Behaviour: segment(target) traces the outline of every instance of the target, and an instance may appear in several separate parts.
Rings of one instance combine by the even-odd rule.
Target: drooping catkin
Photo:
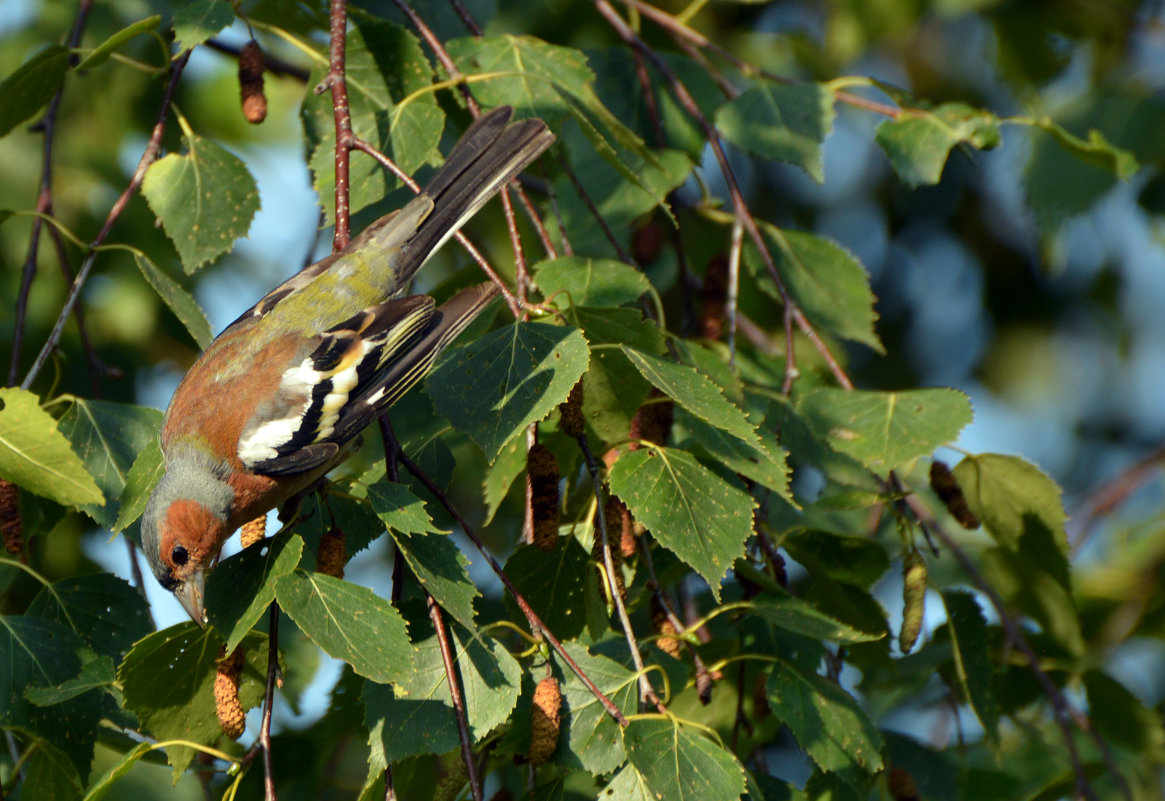
[[[944,462],[936,460],[931,463],[929,476],[932,489],[956,521],[963,527],[970,530],[980,527],[980,521],[977,516],[969,507],[963,492],[952,472]]]
[[[214,685],[214,695],[217,715],[222,731],[233,740],[237,740],[245,731],[245,713],[239,700],[238,693],[243,664],[242,651],[237,647],[229,656],[225,656],[225,646],[220,646],[219,657]]]
[[[560,715],[562,699],[561,689],[556,679],[548,675],[537,685],[533,697],[531,727],[531,739],[528,757],[530,764],[537,766],[547,762],[556,749],[561,725]]]
[[[678,659],[682,657],[682,645],[680,639],[676,637],[677,630],[667,613],[666,609],[658,596],[653,594],[650,603],[650,618],[654,629],[659,636],[655,641],[659,648],[674,658]]]
[[[634,520],[628,508],[618,497],[611,495],[606,503],[618,513],[617,527],[614,534],[608,522],[608,536],[612,538],[612,549],[617,548],[624,560],[633,558],[637,552],[637,533]]]
[[[920,801],[918,790],[911,774],[902,768],[896,766],[891,768],[887,775],[887,785],[891,798],[895,801]]]
[[[241,527],[240,532],[240,540],[242,548],[246,548],[265,538],[267,521],[265,514],[248,522]]]
[[[267,116],[267,100],[264,90],[265,57],[262,49],[255,40],[251,40],[241,49],[238,60],[238,77],[243,115],[250,124],[261,124]]]
[[[674,403],[670,400],[656,400],[665,397],[657,390],[652,390],[647,402],[641,406],[632,420],[629,428],[630,450],[635,450],[641,447],[639,440],[643,440],[660,445],[666,445],[674,419]]]
[[[899,636],[899,648],[902,653],[908,653],[913,647],[920,633],[925,612],[925,598],[927,586],[927,566],[923,555],[916,549],[912,549],[905,559],[903,566],[903,576],[904,584],[903,593],[904,605],[903,618]]]
[[[339,579],[344,578],[344,567],[347,560],[346,544],[343,532],[339,528],[333,527],[321,537],[317,552],[317,572]]]
[[[559,508],[559,468],[554,454],[545,446],[536,442],[527,452],[527,472],[531,486],[532,538],[534,545],[544,550],[553,550],[558,540]]]
[[[622,518],[618,509],[618,499],[609,495],[604,505],[604,517],[611,556],[612,565],[614,569],[612,577],[617,591],[621,599],[626,600],[627,594],[622,568],[623,556],[615,537],[621,537]],[[606,572],[606,565],[602,549],[602,535],[596,518],[593,532],[592,557]]]
[[[718,341],[723,335],[725,326],[729,261],[727,256],[721,253],[712,257],[708,264],[700,293],[701,301],[700,323],[702,336]]]
[[[0,479],[0,532],[3,536],[6,551],[10,554],[17,555],[22,553],[24,544],[22,519],[20,515],[19,504],[19,486],[9,481]]]
[[[584,393],[583,384],[581,378],[573,387],[566,401],[560,405],[560,429],[569,436],[579,438],[584,432],[584,424],[583,407]]]

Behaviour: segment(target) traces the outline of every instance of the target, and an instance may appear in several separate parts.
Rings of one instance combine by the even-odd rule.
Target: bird
[[[205,575],[226,539],[243,524],[289,502],[315,486],[356,448],[359,434],[428,372],[437,356],[499,292],[491,282],[465,288],[438,307],[430,296],[402,294],[425,261],[495,194],[539,156],[555,139],[544,122],[534,117],[512,122],[513,108],[504,105],[480,116],[466,131],[422,190],[403,207],[376,220],[342,249],[310,265],[276,287],[219,334],[186,373],[171,398],[160,429],[163,471],[144,508],[141,526],[142,548],[156,581],[172,592],[198,626],[206,625],[204,602]]]

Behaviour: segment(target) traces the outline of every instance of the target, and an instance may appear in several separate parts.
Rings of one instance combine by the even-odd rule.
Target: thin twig
[[[1077,552],[1086,542],[1100,516],[1112,511],[1120,505],[1134,492],[1160,471],[1165,459],[1165,446],[1158,448],[1132,464],[1117,476],[1089,492],[1075,513],[1071,515],[1073,534],[1070,538],[1073,553]]]
[[[43,215],[53,215],[52,169],[56,124],[65,86],[63,82],[50,101],[45,114],[36,127],[43,132],[40,186],[36,206],[37,215],[32,222],[28,251],[22,272],[16,307],[11,354],[7,384],[14,385],[17,379],[30,290],[36,272],[40,235],[44,221]],[[73,50],[77,47],[92,4],[92,0],[81,0],[67,40],[67,46]],[[68,62],[74,66],[79,59],[76,55],[71,55]]]
[[[330,0],[329,70],[324,79],[315,90],[317,95],[326,89],[331,89],[335,135],[334,167],[335,173],[335,220],[333,240],[333,251],[339,251],[347,245],[350,239],[349,160],[354,138],[352,130],[348,100],[345,61],[347,16],[346,9],[346,0]]]
[[[467,29],[475,36],[482,36],[483,30],[469,11],[460,0],[450,0],[450,4]]]
[[[279,669],[278,658],[278,635],[279,607],[277,602],[272,602],[270,609],[268,663],[262,720],[258,741],[263,751],[264,783],[265,801],[276,801],[276,797],[272,765],[272,753],[270,731],[275,684]]]
[[[604,571],[610,593],[626,639],[631,658],[637,672],[641,703],[649,703],[656,707],[662,714],[665,710],[648,678],[639,647],[621,594],[616,579],[615,571],[620,568],[616,567],[612,557],[609,534],[607,530],[605,506],[607,501],[604,496],[602,478],[598,461],[591,450],[585,432],[576,438],[584,457],[597,505],[595,514],[600,534]]]
[[[470,737],[464,699],[461,689],[455,662],[440,607],[430,594],[426,593],[428,610],[436,632],[440,651],[457,723],[463,761],[465,765],[474,801],[483,801],[482,791],[473,755],[472,744]]]
[[[727,311],[729,326],[728,334],[729,364],[735,370],[738,298],[739,294],[739,285],[740,265],[743,242],[743,227],[738,217],[733,223],[728,264]]]
[[[305,84],[309,78],[311,73],[308,69],[284,60],[265,51],[264,56],[264,67],[265,71],[277,76],[288,76]],[[225,42],[216,38],[212,38],[203,43],[209,48],[238,59],[242,48]]]
[[[69,317],[92,270],[98,252],[96,248],[106,239],[114,224],[128,204],[130,197],[138,190],[147,170],[159,153],[167,115],[176,86],[192,51],[185,51],[172,63],[170,79],[164,92],[158,116],[149,140],[128,185],[113,205],[97,235],[88,246],[87,254],[67,294],[60,313],[42,349],[21,384],[21,389],[28,389],[40,372],[49,357],[59,344],[64,325]]]
[[[516,588],[501,566],[487,548],[474,529],[450,500],[447,495],[407,454],[401,453],[400,458],[401,464],[424,485],[455,519],[508,591],[534,631],[539,632],[617,723],[621,726],[627,726],[627,719],[608,697],[604,694],[566,651],[561,643],[545,625]]]
[[[582,185],[560,148],[556,153],[560,164],[578,194],[599,225],[605,236],[618,254],[620,260],[629,265],[638,266],[633,258],[620,243],[609,226],[607,222],[588,193]]]
[[[918,496],[909,493],[904,500],[910,510],[954,556],[975,587],[987,597],[997,614],[1010,646],[1022,653],[1029,668],[1051,704],[1055,721],[1061,732],[1076,778],[1076,788],[1078,796],[1095,799],[1096,795],[1089,781],[1087,771],[1078,753],[1069,718],[1074,718],[1081,730],[1088,734],[1101,753],[1111,775],[1116,781],[1124,796],[1131,801],[1132,795],[1126,780],[1115,761],[1107,743],[1084,714],[1074,709],[1063,694],[1039,664],[1039,657],[1023,634],[1014,618],[995,589],[965,552],[943,528]]]
[[[515,259],[515,282],[519,303],[524,309],[527,305],[527,300],[529,285],[529,272],[517,225],[513,207],[507,187],[503,187],[500,193],[505,218]],[[528,316],[523,313],[523,317]]]

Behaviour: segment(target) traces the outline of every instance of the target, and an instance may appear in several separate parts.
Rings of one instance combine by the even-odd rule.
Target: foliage
[[[2,798],[170,797],[166,763],[182,797],[262,798],[268,766],[278,798],[381,798],[463,798],[487,785],[516,799],[1158,798],[1165,753],[1161,687],[1138,684],[1120,656],[1137,647],[1161,663],[1160,523],[1109,529],[1081,564],[1060,484],[1098,476],[1047,473],[1020,455],[961,452],[953,471],[931,467],[973,422],[971,367],[989,386],[1041,365],[1004,347],[1017,318],[1053,325],[1053,301],[1033,290],[1032,265],[1068,269],[1069,232],[1122,187],[1136,187],[1139,213],[1160,221],[1163,104],[1143,85],[1126,80],[1141,10],[1129,2],[1031,10],[1023,1],[859,4],[667,3],[414,3],[412,20],[388,2],[351,5],[346,41],[347,114],[358,148],[337,203],[337,140],[326,3],[192,1],[98,5],[71,21],[62,4],[29,4],[0,47],[0,255],[11,369],[0,399],[0,478],[20,491],[0,498],[0,522],[10,554],[0,564],[0,725],[9,741],[0,758]],[[258,179],[271,162],[309,174],[325,226],[357,230],[410,195],[369,149],[422,176],[440,162],[478,104],[545,119],[558,141],[523,181],[516,223],[491,206],[465,228],[526,307],[476,324],[390,416],[402,451],[384,454],[374,433],[286,529],[221,560],[206,584],[210,627],[156,625],[143,593],[110,570],[115,550],[136,559],[137,519],[162,465],[156,437],[165,390],[220,326],[318,249],[283,220],[246,242],[264,204],[291,213]],[[920,366],[932,345],[911,338],[912,244],[937,234],[989,264],[998,353],[938,356],[967,369],[936,381]],[[557,462],[556,542],[531,544],[525,455],[533,436]],[[223,737],[211,699],[220,646],[244,653],[238,702],[271,718],[252,716],[242,745]],[[256,129],[241,120],[233,84],[238,45],[252,34],[267,52],[268,121]],[[877,254],[826,210],[842,194],[893,219],[898,250]],[[982,181],[995,149],[1012,157],[1013,219],[1003,224]],[[420,279],[441,298],[477,275],[451,244]],[[341,531],[351,560],[348,579],[316,571],[320,541]],[[562,690],[561,720],[531,725],[534,688],[551,676]],[[1087,510],[1103,518],[1149,468],[1142,466]],[[1110,287],[1097,286],[1085,311],[1115,326]],[[992,39],[992,60],[970,64],[961,31]],[[903,618],[923,621],[923,643],[904,655],[897,635]],[[557,733],[545,764],[527,765],[532,738]],[[785,6],[820,16],[818,36],[780,15]],[[841,137],[870,164],[845,172],[835,143]],[[981,298],[968,292],[946,314],[976,314]],[[462,749],[472,750],[478,785],[468,790]],[[84,287],[71,314],[65,294],[76,273]]]

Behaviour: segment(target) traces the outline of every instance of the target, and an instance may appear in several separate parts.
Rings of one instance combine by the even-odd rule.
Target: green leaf
[[[801,167],[820,184],[824,180],[823,143],[831,132],[836,113],[834,108],[835,94],[828,85],[817,83],[779,84],[764,82],[749,89],[717,111],[715,121],[717,127],[726,138],[738,146],[760,157],[791,163]]]
[[[901,179],[912,187],[937,184],[941,178],[944,166],[952,148],[964,143],[980,149],[992,149],[1000,143],[999,120],[994,114],[959,103],[947,103],[931,111],[908,109],[896,120],[888,120],[879,125],[874,138],[889,156],[891,163]]]
[[[973,595],[967,592],[954,590],[942,590],[941,595],[948,614],[948,630],[953,647],[953,658],[957,677],[967,699],[983,726],[987,739],[995,749],[999,747],[999,735],[998,731],[999,715],[996,699],[992,686],[993,669],[989,649],[987,625],[980,608]]]
[[[500,451],[497,459],[487,469],[482,482],[483,496],[486,506],[486,512],[482,525],[488,525],[494,518],[500,506],[507,496],[515,478],[524,473],[526,462],[526,450],[523,438],[519,437],[510,440]]]
[[[213,687],[221,638],[212,628],[202,629],[189,621],[151,634],[138,642],[122,663],[118,671],[118,679],[123,690],[125,707],[136,715],[144,728],[158,740],[182,739],[205,745],[213,744],[222,734],[215,710]],[[257,706],[263,698],[267,669],[268,639],[265,634],[251,631],[242,642],[244,661],[238,699],[245,710]],[[166,749],[167,758],[174,769],[173,776],[175,783],[195,757],[194,748],[171,746]]]
[[[752,514],[755,504],[750,496],[706,468],[687,452],[675,449],[650,447],[632,451],[621,456],[609,472],[610,489],[628,506],[635,518],[650,530],[659,543],[670,550],[704,577],[718,601],[720,594],[720,583],[729,567],[743,553],[745,540],[752,534]]]
[[[97,573],[63,579],[43,588],[29,606],[26,614],[60,623],[82,638],[96,653],[120,660],[136,641],[150,633],[154,628],[147,603],[139,592],[125,581],[109,573]]]
[[[352,583],[317,573],[309,573],[298,569],[276,582],[276,596],[281,606],[307,636],[328,654],[349,664],[357,674],[382,683],[391,683],[403,680],[410,668],[410,648],[404,622],[394,607],[368,589]]]
[[[467,571],[468,560],[449,536],[435,527],[425,508],[424,503],[401,484],[379,482],[368,487],[368,498],[377,514],[386,526],[410,569],[421,585],[437,602],[447,612],[470,631],[475,630],[473,601],[479,594]]]
[[[562,640],[573,639],[583,632],[586,624],[585,597],[585,584],[588,571],[589,554],[573,536],[560,536],[552,551],[545,551],[533,545],[520,545],[505,563],[504,569],[518,591],[551,631]],[[515,618],[522,619],[515,605],[507,593],[506,600]]]
[[[842,644],[876,641],[883,638],[884,633],[864,631],[852,627],[832,617],[811,604],[791,596],[765,594],[751,602],[750,610],[778,628],[814,639],[823,639]]]
[[[938,447],[954,440],[964,426],[971,422],[972,412],[969,401],[963,393],[950,389],[923,389],[894,392],[864,391],[821,388],[799,398],[797,409],[817,435],[826,440],[834,449],[857,459],[871,469],[884,473],[917,458],[931,453]]]
[[[813,529],[791,533],[780,543],[798,563],[802,565],[813,575],[827,575],[839,581],[868,589],[884,575],[890,566],[890,561],[884,546],[863,536],[847,536]]]
[[[626,754],[619,726],[595,696],[562,660],[556,652],[551,656],[563,679],[560,683],[563,696],[563,721],[558,748],[551,760],[558,765],[581,768],[596,776],[606,774],[625,763]],[[632,715],[636,710],[638,699],[638,682],[635,674],[608,657],[591,653],[578,643],[564,643],[565,650],[579,667],[624,715]]]
[[[789,468],[786,461],[787,451],[778,444],[773,434],[766,430],[758,430],[759,442],[754,445],[735,437],[692,416],[679,417],[679,422],[692,436],[690,444],[699,449],[697,453],[719,462],[735,472],[773,491],[790,503],[795,503],[789,488]]]
[[[68,49],[59,45],[51,45],[27,61],[0,84],[0,137],[5,136],[18,125],[30,118],[49,102],[63,84],[67,70]]]
[[[365,723],[370,733],[369,743],[373,750],[372,762],[393,763],[409,756],[431,753],[444,753],[459,744],[458,729],[439,643],[434,634],[413,647],[413,667],[394,687],[368,682],[364,687]],[[460,676],[471,740],[477,742],[503,723],[513,710],[519,695],[522,669],[505,648],[491,638],[472,636],[454,625],[450,630],[452,648]]]
[[[615,307],[636,302],[650,287],[650,282],[642,272],[630,266],[612,259],[595,259],[576,256],[566,256],[545,260],[534,265],[535,281],[544,296],[548,298],[559,293],[569,297],[571,306]]]
[[[584,377],[584,417],[595,433],[606,443],[621,442],[627,438],[631,421],[650,391],[650,385],[633,366],[620,348],[594,347],[603,344],[627,345],[641,352],[658,354],[664,351],[664,339],[659,327],[644,318],[640,311],[628,308],[608,308],[576,307],[571,316],[582,329],[592,349],[590,365]]]
[[[540,421],[566,399],[571,389],[587,369],[589,354],[586,340],[578,329],[541,323],[518,322],[444,355],[428,380],[428,388],[437,410],[482,446],[489,461],[493,463],[504,445],[531,423]]]
[[[631,765],[626,765],[619,770],[603,790],[599,798],[611,801],[660,801],[652,791],[641,774]]]
[[[364,19],[349,27],[345,60],[352,133],[392,157],[397,166],[410,175],[424,164],[440,162],[439,148],[446,118],[432,93],[413,94],[430,86],[433,72],[418,39],[405,28],[389,21]],[[304,99],[301,112],[311,154],[310,160],[314,187],[325,211],[326,223],[334,223],[335,181],[334,161],[335,127],[330,93],[316,95],[309,93]],[[354,151],[350,164],[349,201],[353,214],[382,200],[399,182],[372,158]],[[325,78],[327,63],[316,63],[307,82],[311,87]],[[407,97],[412,99],[405,105],[398,105]]]
[[[81,787],[78,771],[65,755],[50,740],[37,738],[32,745],[26,747],[27,762],[23,766],[24,778],[20,785],[20,797],[45,801],[73,801],[80,797]]]
[[[456,39],[445,44],[461,73],[468,76],[492,74],[496,77],[468,83],[473,95],[485,107],[511,104],[523,116],[539,116],[554,127],[567,113],[566,103],[555,87],[560,87],[571,95],[580,95],[594,81],[594,75],[587,64],[585,55],[578,50],[552,45],[530,36],[501,35],[497,36]]]
[[[1036,120],[1035,125],[1052,136],[1057,143],[1077,159],[1110,172],[1120,180],[1128,180],[1141,168],[1134,153],[1111,144],[1101,131],[1089,128],[1086,140],[1078,137],[1049,118],[1045,117]]]
[[[1157,765],[1165,754],[1165,733],[1160,716],[1146,706],[1123,685],[1106,674],[1094,669],[1084,672],[1083,681],[1088,700],[1089,715],[1099,734],[1109,742],[1119,745],[1137,755],[1139,759],[1150,760]]]
[[[105,502],[101,491],[77,454],[71,450],[68,440],[58,429],[56,421],[40,407],[37,396],[24,390],[11,387],[0,389],[0,475],[24,489],[68,507],[87,504],[100,505]]]
[[[730,752],[703,736],[694,734],[674,720],[667,718],[633,719],[623,731],[623,739],[630,760],[656,797],[673,801],[735,801],[746,789],[743,768]]]
[[[174,15],[173,27],[179,52],[190,49],[206,41],[234,22],[235,14],[233,6],[229,3],[222,0],[189,0],[180,5]]]
[[[879,733],[867,715],[852,697],[835,683],[815,674],[803,672],[783,662],[776,662],[767,685],[768,697],[774,713],[788,728],[816,765],[823,770],[838,774],[850,784],[855,785],[863,776],[879,771],[883,765],[881,753],[882,743]]]
[[[83,510],[102,526],[109,528],[115,525],[120,512],[120,498],[125,487],[127,475],[139,453],[157,441],[163,415],[158,410],[129,404],[72,397],[70,406],[59,422],[60,431],[69,441],[102,491],[105,500],[104,504],[81,506]]]
[[[23,695],[28,687],[55,687],[77,676],[82,669],[76,652],[83,648],[82,641],[68,629],[55,621],[32,616],[0,615],[0,652],[5,656],[0,661],[0,728],[22,730],[46,739],[60,747],[81,777],[87,778],[93,756],[98,726],[103,714],[103,705],[98,694],[88,694],[46,707],[34,705]]]
[[[263,615],[275,597],[277,580],[289,574],[299,565],[304,547],[303,539],[297,534],[288,532],[278,536],[265,538],[221,562],[209,575],[206,582],[206,609],[209,622],[226,640],[227,653],[232,651]]]
[[[83,801],[101,801],[109,792],[117,781],[126,775],[135,764],[139,760],[152,750],[150,743],[140,743],[125,753],[120,760],[111,767],[91,785]]]
[[[150,32],[157,28],[161,20],[161,15],[154,15],[138,21],[122,29],[108,38],[86,56],[74,69],[78,72],[83,72],[94,68],[104,63],[125,43],[139,34]]]
[[[254,179],[242,161],[212,141],[194,136],[186,138],[187,152],[184,156],[172,153],[150,165],[140,190],[177,250],[188,275],[232,248],[236,239],[245,235],[259,206],[258,190]],[[228,5],[215,0],[218,5]]]
[[[213,339],[209,322],[200,306],[191,294],[166,274],[142,253],[135,253],[135,261],[141,273],[190,334],[192,338],[201,349],[205,349]]]
[[[125,475],[124,486],[119,502],[118,518],[112,527],[113,532],[121,532],[138,519],[143,512],[150,494],[164,471],[163,459],[159,443],[156,438],[148,442],[140,451],[129,470]]]
[[[787,290],[812,323],[847,339],[863,344],[880,353],[886,352],[875,330],[877,315],[867,273],[855,256],[835,241],[809,233],[780,229],[762,224],[762,233]],[[755,245],[750,240],[744,246],[744,259],[747,267],[760,278],[760,287],[780,301],[780,296]]]
[[[718,387],[694,368],[642,353],[622,345],[623,353],[642,375],[658,389],[696,417],[750,444],[759,445],[759,440],[755,428],[740,409],[725,398]]]
[[[25,698],[37,706],[52,706],[82,695],[94,689],[111,687],[116,677],[116,666],[110,656],[100,656],[84,664],[79,675],[52,687],[26,687],[24,693]]]
[[[1068,544],[1065,526],[1067,518],[1063,508],[1060,487],[1036,466],[1017,456],[987,453],[967,456],[954,468],[953,473],[971,509],[999,543],[1012,550],[1018,550],[1024,542],[1025,534],[1039,525],[1050,532],[1062,557],[1067,557]],[[1051,554],[1032,553],[1028,555],[1035,563],[1051,558]],[[1067,579],[1067,564],[1056,573]]]

